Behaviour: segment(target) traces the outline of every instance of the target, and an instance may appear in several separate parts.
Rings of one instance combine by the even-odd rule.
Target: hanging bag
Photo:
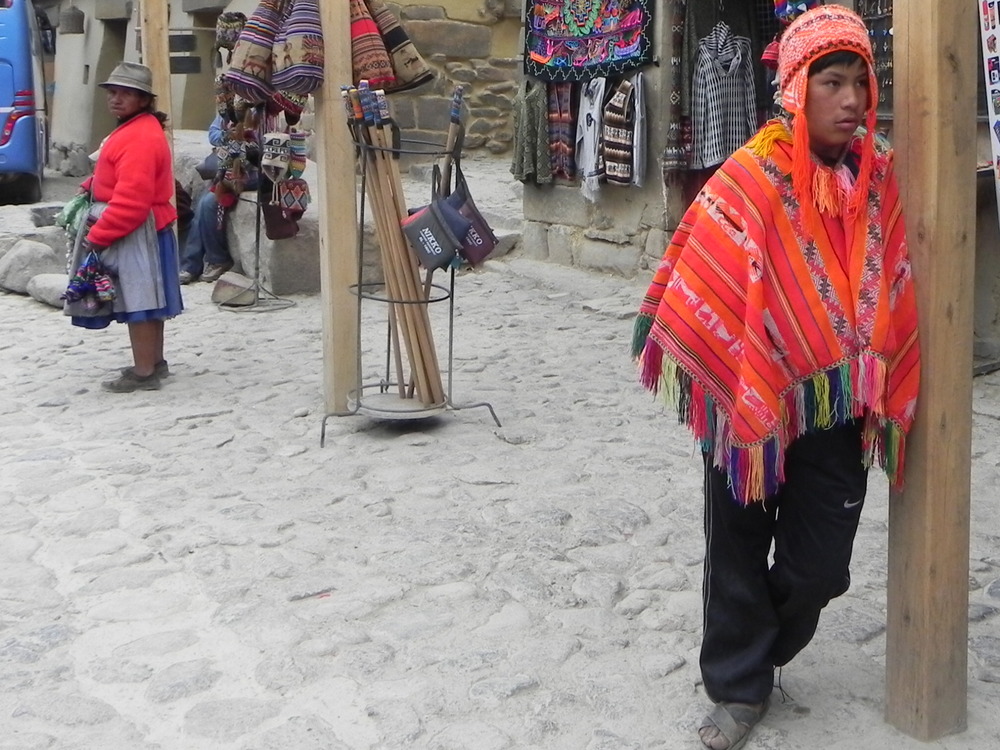
[[[286,11],[286,0],[262,0],[243,28],[234,49],[230,68],[223,76],[231,91],[253,104],[262,103],[270,99],[274,90],[271,81],[273,66],[273,47]]]
[[[321,20],[317,0],[291,0],[290,9],[279,30],[273,49],[274,65],[271,82],[275,89],[289,93],[307,95],[314,92],[322,85],[324,74],[325,54]]]
[[[380,87],[388,93],[406,91],[430,82],[434,77],[433,71],[416,49],[409,36],[391,9],[381,0],[366,0],[384,46],[389,56],[393,80]],[[380,88],[373,84],[372,88]]]
[[[357,85],[363,80],[368,80],[370,88],[389,88],[395,84],[395,76],[386,46],[370,11],[364,0],[350,0],[350,27],[353,83]]]
[[[456,187],[446,200],[453,207],[470,222],[470,226],[463,238],[459,254],[472,265],[480,265],[492,252],[500,242],[489,224],[476,205],[461,167],[461,162],[455,161]]]

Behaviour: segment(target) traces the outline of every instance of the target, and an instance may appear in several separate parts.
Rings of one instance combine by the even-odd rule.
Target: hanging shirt
[[[591,202],[596,201],[600,184],[604,177],[604,163],[601,145],[602,121],[602,108],[605,95],[607,79],[600,76],[582,85],[580,98],[576,137],[576,143],[578,175],[581,181],[581,192],[584,198]]]
[[[744,144],[756,130],[755,97],[750,39],[734,35],[728,25],[720,22],[699,45],[693,84],[691,169],[705,169],[719,165]]]

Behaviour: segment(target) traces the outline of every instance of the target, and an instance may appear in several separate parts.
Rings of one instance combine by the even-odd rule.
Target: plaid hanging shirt
[[[746,143],[756,129],[754,74],[750,40],[733,34],[728,25],[720,21],[699,44],[694,73],[692,103],[692,169],[704,169],[719,165]]]

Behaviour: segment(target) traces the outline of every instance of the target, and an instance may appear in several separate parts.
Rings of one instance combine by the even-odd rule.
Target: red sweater
[[[171,153],[163,130],[157,118],[151,114],[140,114],[116,128],[102,145],[90,186],[95,201],[108,203],[108,207],[88,233],[88,238],[96,247],[106,247],[129,234],[142,225],[152,210],[158,231],[177,219],[176,209],[171,203],[175,188]]]

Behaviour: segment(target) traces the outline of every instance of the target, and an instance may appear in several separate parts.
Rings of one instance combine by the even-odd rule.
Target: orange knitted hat
[[[810,184],[823,176],[813,172],[805,110],[810,65],[818,59],[832,52],[849,51],[857,53],[867,64],[869,81],[869,103],[866,120],[866,133],[862,148],[860,167],[848,208],[852,214],[858,211],[866,199],[874,152],[874,135],[876,123],[877,81],[874,74],[874,59],[867,29],[862,19],[854,12],[840,5],[824,5],[809,10],[794,21],[781,36],[778,65],[782,107],[793,116],[792,133],[795,146],[795,164],[793,168],[793,182],[801,201],[812,203],[818,197]]]

